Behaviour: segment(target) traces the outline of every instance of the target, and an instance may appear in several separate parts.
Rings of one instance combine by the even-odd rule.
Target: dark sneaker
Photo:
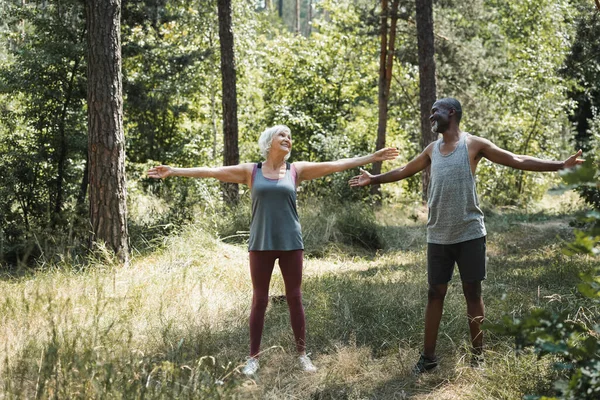
[[[483,354],[471,354],[470,366],[475,369],[479,369],[483,368],[484,362],[484,358]]]
[[[438,363],[437,357],[430,358],[421,353],[420,357],[413,369],[414,374],[420,374],[431,370],[437,367]]]

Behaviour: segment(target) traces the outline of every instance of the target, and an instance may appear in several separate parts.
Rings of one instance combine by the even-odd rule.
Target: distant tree
[[[387,0],[382,0],[381,6],[380,45],[379,82],[378,87],[378,124],[376,144],[376,150],[385,148],[388,111],[388,106],[392,76],[392,72],[394,56],[396,31],[398,16],[399,0],[393,0],[390,10]],[[373,163],[373,174],[381,174],[381,162]],[[380,194],[380,189],[379,185],[372,185],[371,194]],[[388,28],[388,19],[391,21]]]
[[[307,36],[309,36],[311,32],[312,28],[311,23],[312,25],[313,11],[313,0],[309,0],[308,4],[308,8],[307,27]]]
[[[429,118],[431,109],[436,99],[436,85],[434,51],[434,41],[432,0],[416,0],[416,17],[419,69],[420,97],[421,137],[421,149],[424,150],[429,144],[437,139],[437,134],[432,132]],[[427,199],[430,176],[430,167],[422,172],[422,190],[423,200]]]
[[[128,262],[128,244],[125,163],[125,141],[123,127],[123,109],[121,59],[120,24],[121,6],[120,0],[87,0],[86,9],[88,40],[88,140],[91,240],[92,246],[101,241],[114,251],[121,261]]]
[[[238,135],[237,102],[236,79],[236,70],[234,46],[234,40],[232,26],[232,9],[231,0],[218,0],[219,34],[220,39],[221,59],[222,86],[223,94],[222,98],[223,118],[224,148],[224,165],[235,165],[239,163]],[[223,184],[223,192],[225,201],[229,204],[236,204],[239,199],[239,189],[237,184]]]
[[[0,51],[0,59],[5,60],[0,67],[0,127],[0,170],[4,171],[0,179],[0,230],[5,242],[3,249],[9,263],[24,262],[42,252],[49,258],[72,236],[61,234],[68,231],[76,235],[76,216],[76,205],[83,205],[85,196],[79,201],[80,186],[87,190],[86,180],[82,178],[86,155],[87,142],[83,104],[85,99],[85,27],[83,4],[77,0],[65,0],[34,4],[23,4],[19,1],[3,3],[0,7],[0,41],[5,44]]]
[[[300,0],[295,0],[295,8],[294,25],[295,29],[294,27],[296,33],[300,33]]]
[[[596,38],[600,37],[600,0],[597,0],[596,5],[599,11],[594,11],[591,3],[581,8],[581,14],[577,22],[577,28],[575,38],[568,55],[562,73],[567,77],[573,79],[576,83],[571,89],[568,94],[574,104],[569,117],[575,129],[574,139],[576,147],[583,149],[587,159],[600,163],[600,154],[597,150],[600,139],[600,85],[600,43]],[[577,186],[577,190],[588,203],[600,209],[600,189],[597,185],[584,184]]]

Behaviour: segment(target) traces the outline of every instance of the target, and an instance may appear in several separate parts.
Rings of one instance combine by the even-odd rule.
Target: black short
[[[452,279],[455,262],[458,266],[462,282],[477,282],[486,279],[486,236],[480,238],[454,244],[446,245],[428,243],[427,257],[428,263],[428,281],[430,285],[443,284],[447,283]]]

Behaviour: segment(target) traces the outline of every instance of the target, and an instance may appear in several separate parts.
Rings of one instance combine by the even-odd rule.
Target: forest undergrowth
[[[486,331],[485,363],[479,370],[469,367],[468,332],[465,306],[457,275],[450,286],[437,347],[441,362],[437,371],[416,377],[410,372],[421,349],[426,298],[425,210],[421,205],[387,204],[375,212],[354,205],[345,209],[307,204],[300,209],[306,242],[303,300],[306,312],[308,350],[319,372],[305,375],[297,367],[286,302],[269,304],[262,344],[261,367],[256,379],[248,379],[239,372],[250,347],[247,326],[251,297],[251,284],[243,232],[218,236],[213,223],[198,222],[165,239],[156,249],[136,256],[128,266],[120,266],[99,251],[86,268],[60,263],[17,276],[5,275],[0,282],[0,391],[4,398],[182,398],[331,399],[517,399],[528,393],[553,394],[552,382],[558,377],[549,357],[539,359],[529,350],[516,354],[512,340]],[[597,267],[598,260],[584,255],[565,256],[561,250],[572,237],[571,222],[583,207],[573,192],[545,196],[543,202],[527,209],[487,209],[488,247],[488,277],[483,286],[488,322],[499,322],[504,315],[521,316],[537,306],[572,313],[572,318],[591,325],[600,318],[600,311],[576,292],[580,272]],[[276,267],[271,284],[272,296],[284,294],[283,278]]]

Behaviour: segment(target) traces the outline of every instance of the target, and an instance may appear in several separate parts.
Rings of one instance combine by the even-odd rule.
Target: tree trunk
[[[385,147],[386,137],[388,106],[390,89],[391,85],[393,65],[393,61],[395,49],[395,39],[399,4],[399,0],[393,0],[391,10],[388,9],[388,0],[382,0],[382,10],[380,34],[381,38],[380,66],[379,73],[378,116],[378,126],[376,144],[376,151]],[[380,174],[382,163],[378,162],[373,163],[372,174]],[[374,185],[371,189],[371,193],[377,195],[381,194],[379,185]],[[391,14],[391,23],[388,33],[388,19]]]
[[[434,38],[433,21],[432,0],[416,0],[416,19],[418,46],[418,50],[420,94],[421,136],[421,149],[423,150],[432,142],[437,140],[438,134],[432,132],[429,118],[432,107],[436,99],[436,84],[435,71],[434,48]],[[430,180],[430,167],[422,172],[422,198],[425,202],[428,197],[428,188]]]
[[[295,31],[298,35],[300,32],[300,0],[296,0],[295,3]]]
[[[89,181],[89,158],[86,151],[86,159],[81,183],[79,189],[79,191],[76,202],[76,210],[77,214],[83,217],[84,213],[84,207],[85,199],[87,194]]]
[[[124,262],[128,261],[128,244],[125,165],[125,144],[123,126],[123,113],[120,26],[121,0],[86,0],[86,14],[88,50],[88,135],[90,215],[91,229],[90,246],[103,241]]]
[[[283,0],[279,0],[278,5],[278,13],[280,18],[283,18]]]
[[[312,29],[312,20],[313,16],[312,14],[313,0],[309,0],[308,8],[307,27],[307,36],[310,36]]]
[[[270,11],[272,6],[271,1],[272,0],[265,0],[265,9],[268,11]]]
[[[63,205],[63,185],[65,177],[65,172],[68,153],[68,146],[65,129],[66,129],[66,122],[74,88],[74,83],[76,74],[79,67],[80,59],[78,58],[74,60],[72,69],[70,74],[69,81],[66,92],[61,111],[58,130],[59,134],[59,139],[57,155],[58,166],[57,169],[56,192],[56,197],[54,207],[54,213],[52,223],[54,227],[60,219]]]
[[[221,56],[222,87],[223,93],[222,99],[223,117],[224,149],[224,165],[239,165],[238,134],[237,105],[236,78],[236,70],[234,48],[234,40],[232,28],[232,11],[231,0],[218,0],[218,9],[219,29]],[[225,202],[230,205],[237,204],[239,197],[239,190],[237,184],[223,184],[223,193]]]

